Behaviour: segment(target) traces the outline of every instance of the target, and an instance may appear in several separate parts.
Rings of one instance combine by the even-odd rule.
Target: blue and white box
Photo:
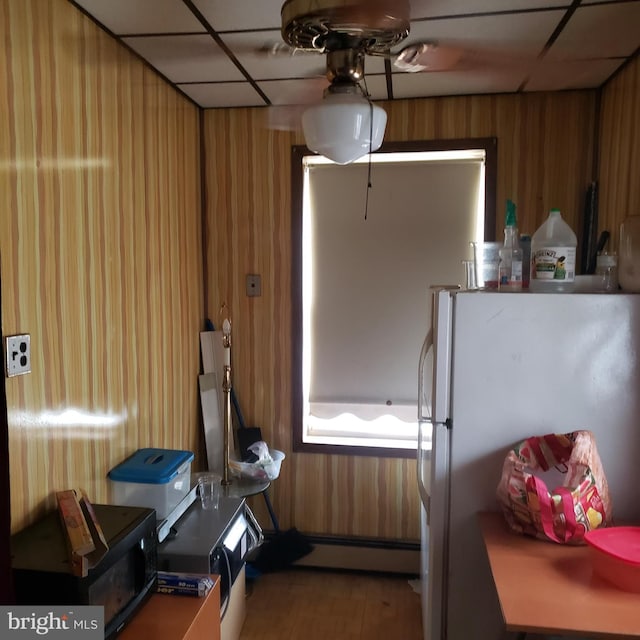
[[[191,479],[191,466],[194,456],[193,452],[187,451],[152,448],[138,449],[134,454],[107,473],[112,489],[112,503],[118,505],[145,507],[155,509],[157,521],[164,520],[189,492]]]

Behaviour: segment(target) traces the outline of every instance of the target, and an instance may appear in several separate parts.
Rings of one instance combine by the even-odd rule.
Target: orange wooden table
[[[587,547],[560,545],[513,533],[508,528],[501,513],[482,513],[478,517],[507,631],[529,633],[586,636],[601,639],[640,638],[640,594],[622,591],[593,575]]]
[[[118,636],[118,640],[220,640],[220,583],[219,576],[212,576],[216,582],[214,587],[205,598],[181,595],[153,594]]]

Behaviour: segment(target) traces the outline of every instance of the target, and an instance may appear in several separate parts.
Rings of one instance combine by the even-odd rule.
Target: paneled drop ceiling
[[[401,72],[380,57],[366,56],[366,87],[374,100],[454,95],[598,88],[640,51],[640,0],[412,0],[410,35],[392,53],[415,41],[437,42],[443,52],[454,47],[464,55],[448,69],[415,73]],[[69,0],[156,69],[163,77],[203,108],[299,104],[319,100],[326,85],[324,54],[299,52],[292,56],[264,52],[275,44],[282,43],[280,17],[282,0]]]

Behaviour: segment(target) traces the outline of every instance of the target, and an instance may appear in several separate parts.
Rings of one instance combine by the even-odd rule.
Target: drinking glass
[[[210,473],[199,475],[198,480],[198,491],[200,498],[202,508],[206,510],[213,510],[218,509],[221,490],[221,476]]]

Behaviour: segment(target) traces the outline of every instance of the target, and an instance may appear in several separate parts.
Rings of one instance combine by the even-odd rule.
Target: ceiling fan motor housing
[[[366,53],[383,53],[408,36],[410,25],[410,13],[409,0],[286,0],[281,10],[282,24],[281,30],[284,41],[295,48],[318,51],[322,53],[342,49],[358,49]]]

